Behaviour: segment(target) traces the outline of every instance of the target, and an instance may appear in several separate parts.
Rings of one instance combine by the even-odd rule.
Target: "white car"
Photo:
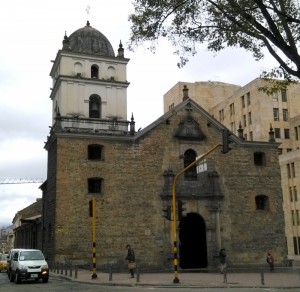
[[[45,283],[47,283],[49,278],[49,270],[48,265],[45,259],[43,254],[40,250],[32,249],[28,249],[24,250],[20,250],[15,252],[12,259],[11,264],[10,276],[10,280],[12,283],[15,279],[17,284],[21,283],[22,279],[23,280],[33,279],[38,282],[40,278]]]

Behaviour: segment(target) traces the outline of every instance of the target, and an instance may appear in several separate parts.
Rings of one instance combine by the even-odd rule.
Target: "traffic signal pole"
[[[177,174],[175,176],[173,181],[172,190],[172,201],[173,221],[173,251],[174,259],[173,257],[174,269],[174,278],[173,283],[178,283],[180,282],[178,276],[178,262],[177,241],[177,235],[176,204],[176,184],[178,177],[194,165],[202,160],[213,151],[220,146],[222,146],[222,144],[217,144],[208,151],[202,155],[197,159],[182,170]]]

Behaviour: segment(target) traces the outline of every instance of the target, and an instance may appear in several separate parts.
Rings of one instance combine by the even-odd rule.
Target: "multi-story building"
[[[236,134],[240,131],[243,133],[243,138],[248,141],[268,141],[269,137],[268,132],[273,128],[275,140],[279,143],[279,153],[281,169],[282,190],[284,201],[283,207],[285,212],[286,234],[288,245],[288,258],[299,263],[300,259],[300,216],[299,218],[300,207],[297,196],[297,186],[300,190],[300,182],[299,178],[300,172],[299,138],[300,132],[300,83],[290,84],[287,89],[276,92],[272,95],[268,95],[260,89],[269,84],[263,79],[257,78],[248,84],[242,87],[235,86],[231,84],[216,82],[197,82],[193,83],[179,82],[170,89],[164,96],[164,111],[167,112],[180,102],[179,96],[179,91],[189,89],[188,94],[190,98],[194,100],[202,106],[213,116],[224,125]],[[225,90],[221,91],[220,86],[227,89],[231,89],[231,92]]]

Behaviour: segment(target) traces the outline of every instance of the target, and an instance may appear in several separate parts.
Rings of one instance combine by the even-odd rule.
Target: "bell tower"
[[[52,126],[68,132],[78,131],[99,132],[105,131],[124,132],[128,131],[127,110],[127,88],[129,84],[127,81],[127,71],[126,66],[130,59],[124,58],[124,49],[120,41],[117,57],[110,43],[106,37],[99,31],[93,28],[87,20],[86,26],[75,31],[68,37],[65,33],[62,49],[58,51],[51,70],[50,75],[53,81],[53,88],[50,97],[52,101]]]

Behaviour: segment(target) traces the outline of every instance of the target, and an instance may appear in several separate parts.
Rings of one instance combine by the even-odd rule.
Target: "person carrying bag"
[[[130,272],[132,278],[134,278],[134,270],[136,269],[135,256],[134,251],[128,243],[126,246],[127,251],[127,255],[126,260],[128,260],[128,268]]]

